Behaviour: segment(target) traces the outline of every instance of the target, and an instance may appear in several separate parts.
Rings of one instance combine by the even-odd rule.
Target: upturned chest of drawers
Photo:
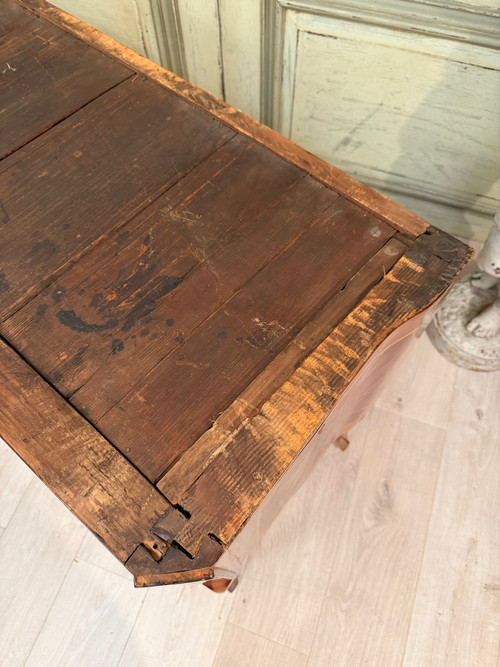
[[[4,0],[0,5],[1,59],[0,220],[0,435],[133,574],[138,587],[200,580],[219,590],[225,590],[262,531],[332,441],[345,447],[347,430],[364,414],[389,368],[394,364],[471,255],[468,247],[264,126],[41,0]]]

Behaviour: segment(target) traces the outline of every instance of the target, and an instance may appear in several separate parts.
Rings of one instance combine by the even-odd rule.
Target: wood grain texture
[[[15,31],[25,29],[28,25],[36,19],[35,15],[27,9],[20,6],[17,2],[12,2],[4,0],[0,3],[0,35],[3,39],[6,34],[12,35]]]
[[[0,527],[6,527],[17,508],[32,479],[32,473],[12,449],[10,449],[0,438]]]
[[[262,499],[324,419],[340,394],[368,357],[387,335],[405,321],[424,309],[445,290],[464,260],[457,255],[449,264],[433,255],[429,247],[430,240],[424,238],[415,244],[378,285],[372,289],[364,300],[305,361],[234,437],[195,483],[180,500],[179,505],[193,517],[174,538],[191,554],[196,554],[204,534],[213,533],[225,544],[229,544]],[[423,284],[433,274],[433,297]],[[217,508],[216,521],[212,509],[215,504]],[[404,299],[399,291],[404,288]],[[446,248],[440,253],[446,257]],[[364,331],[360,341],[360,328]]]
[[[270,665],[285,665],[289,667],[307,667],[307,656],[280,644],[248,631],[232,623],[227,623],[221,638],[212,667],[252,667]]]
[[[289,644],[312,633],[312,644],[304,658],[312,665],[352,665],[352,651],[357,645],[381,649],[367,654],[369,667],[386,667],[397,654],[408,628],[402,632],[393,605],[403,617],[414,614],[403,664],[454,667],[464,664],[497,667],[495,644],[486,639],[495,635],[497,613],[495,582],[500,571],[496,528],[488,528],[498,497],[496,482],[500,468],[499,456],[495,455],[498,411],[491,407],[500,390],[500,374],[459,372],[455,382],[440,383],[443,367],[426,368],[426,358],[433,348],[425,335],[405,359],[416,369],[422,363],[427,373],[414,375],[414,385],[426,384],[430,373],[439,391],[455,399],[459,420],[454,412],[442,430],[447,432],[428,538],[421,527],[427,517],[432,488],[423,482],[427,473],[435,480],[436,457],[443,451],[436,444],[436,427],[420,425],[403,412],[376,410],[352,431],[351,445],[345,453],[330,448],[303,487],[288,503],[255,550],[234,593],[216,596],[197,583],[149,590],[140,609],[121,660],[115,657],[124,640],[120,630],[111,637],[102,632],[102,625],[116,630],[121,622],[129,628],[130,589],[115,583],[114,573],[127,572],[89,532],[79,547],[84,528],[42,484],[35,480],[0,537],[0,580],[4,613],[0,612],[0,653],[6,666],[23,664],[41,630],[45,637],[52,608],[58,610],[73,597],[63,580],[70,571],[82,609],[71,607],[61,620],[52,653],[36,667],[67,663],[63,639],[70,635],[75,656],[90,638],[112,656],[105,667],[135,667],[142,664],[170,665],[171,661],[210,667],[215,657],[217,667],[247,665],[247,659],[260,666],[295,664]],[[421,583],[414,582],[415,604],[407,588],[394,588],[390,575],[403,585],[411,580],[404,575],[409,566],[413,572],[422,556],[426,562],[420,570]],[[422,419],[432,412],[433,394],[420,401]],[[78,575],[70,570],[75,557],[101,569],[78,567]],[[475,555],[460,546],[472,536],[478,537]],[[262,622],[263,600],[270,608],[270,623]],[[323,604],[314,624],[309,618],[319,599]],[[364,589],[351,577],[345,580],[346,569],[366,584]],[[404,517],[409,522],[401,526],[405,539],[396,530]],[[389,496],[383,493],[384,480],[388,482]],[[357,624],[357,613],[368,621]],[[392,499],[392,503],[380,504],[383,497]],[[477,486],[473,500],[469,502],[473,486]],[[101,594],[96,590],[95,579],[101,584]],[[344,566],[335,570],[339,557]],[[474,412],[482,410],[481,421]]]
[[[283,136],[186,81],[134,52],[61,10],[42,0],[18,0],[20,4],[76,35],[96,48],[114,56],[118,60],[135,71],[146,76],[211,114],[232,128],[252,138],[309,173],[315,178],[368,210],[397,229],[414,238],[425,231],[428,225],[425,221],[378,193],[363,185],[343,172],[310,153]]]
[[[33,0],[60,28],[97,47],[138,73],[119,83],[5,159],[0,168],[0,196],[3,208],[0,253],[0,311],[3,333],[17,350],[0,343],[0,431],[47,485],[90,527],[128,568],[139,587],[215,578],[216,562],[321,425],[342,394],[391,332],[429,307],[446,290],[471,255],[468,248],[388,204],[382,213],[380,201],[363,188],[328,167],[240,114],[154,66],[141,64],[112,42],[88,40],[93,31],[44,3]],[[309,652],[312,628],[291,647]],[[156,489],[152,486],[166,471],[174,475],[171,493],[168,474]]]
[[[53,128],[49,136],[43,135],[3,161],[0,176],[0,198],[3,214],[0,251],[0,316],[4,319],[35,295],[94,244],[119,227],[235,134],[214,119],[200,114],[177,97],[148,81],[136,77],[122,83]]]
[[[27,659],[39,632],[72,563],[76,552],[84,537],[85,528],[38,479],[32,479],[26,493],[1,537],[0,544],[0,577],[2,588],[2,604],[0,608],[0,651],[2,665],[13,666],[23,665]]]
[[[498,490],[500,486],[500,414],[499,405],[500,373],[481,373],[458,369],[446,436],[441,469],[415,599],[404,660],[405,667],[423,665],[497,665],[500,628],[500,544],[498,528]]]
[[[182,331],[182,341],[177,351],[167,356],[114,407],[96,422],[97,427],[152,480],[156,481],[175,459],[210,427],[212,423],[298,332],[306,323],[370,258],[391,235],[394,230],[339,197],[325,212],[318,215],[309,228],[253,277],[188,338]],[[306,218],[311,213],[301,207]],[[196,308],[195,300],[189,305]]]
[[[0,340],[0,434],[46,484],[90,529],[98,535],[120,560],[125,561],[136,547],[147,537],[148,530],[167,509],[168,503],[131,465],[8,346]]]
[[[157,486],[173,503],[177,503],[182,495],[189,487],[210,464],[213,459],[244,423],[256,413],[262,404],[291,374],[295,369],[334,328],[363,297],[366,292],[388,271],[406,250],[406,246],[392,238],[347,284],[342,291],[336,294],[315,317],[314,316],[282,352],[272,360],[262,373],[253,380],[202,436],[189,448],[158,482]]]
[[[84,257],[39,296],[4,323],[4,333],[31,362],[67,396],[73,395],[74,404],[97,420],[178,344],[180,333],[185,338],[237,289],[310,224],[309,216],[322,212],[337,196],[314,182],[305,180],[300,171],[240,136],[236,136],[102,245]],[[78,326],[64,317],[70,311],[89,326]],[[121,341],[120,349],[111,354],[113,341]],[[306,214],[298,203],[308,205]]]
[[[23,30],[7,35],[0,46],[0,62],[4,63],[0,84],[0,113],[2,117],[0,136],[0,159],[54,125],[110,88],[133,75],[129,69],[92,48],[70,34],[41,19],[34,19]]]
[[[453,386],[457,373],[457,367],[447,362],[437,351],[433,346],[429,348],[425,335],[416,342],[417,349],[425,350],[425,354],[416,354],[399,366],[392,376],[388,387],[381,392],[377,400],[377,406],[390,410],[405,416],[426,421],[428,423],[443,427],[448,423],[450,408],[453,402],[453,395],[447,392],[435,391],[435,374],[439,375],[444,386]],[[418,374],[419,380],[418,384],[414,381]],[[428,400],[432,394],[433,402]]]
[[[166,667],[175,664],[200,667],[211,667],[227,618],[231,605],[231,596],[217,595],[207,590],[201,585],[188,585],[180,587],[170,587],[159,589],[149,589],[146,600],[139,614],[120,662],[121,667],[131,667],[156,664]],[[187,650],[185,640],[189,637],[189,650]]]
[[[43,665],[55,664],[76,667],[101,664],[104,657],[107,664],[118,664],[141,606],[144,602],[145,592],[134,589],[127,580],[75,558],[62,585],[26,662],[26,667],[39,667]],[[79,630],[84,623],[88,625],[83,638]]]
[[[311,659],[313,664],[337,664],[342,666],[370,664],[375,655],[378,665],[402,665],[413,604],[444,444],[444,431],[440,428],[408,418],[404,419],[380,409],[374,409],[363,428],[365,440],[364,451],[370,453],[359,461],[354,489],[348,511],[337,517],[337,537],[330,553],[330,570],[326,596],[316,632]],[[335,646],[342,644],[341,659],[336,655]],[[383,636],[391,636],[391,641],[384,641]]]

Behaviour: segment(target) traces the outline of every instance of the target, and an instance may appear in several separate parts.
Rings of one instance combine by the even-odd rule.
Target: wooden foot
[[[350,443],[348,437],[345,435],[343,435],[339,437],[333,442],[334,446],[335,446],[344,451],[346,450]]]
[[[216,593],[233,592],[236,587],[238,582],[238,578],[236,574],[232,572],[224,571],[219,570],[219,574],[216,569],[214,578],[203,582],[203,585]]]
[[[232,592],[235,588],[237,584],[237,578],[232,579],[222,578],[213,579],[203,582],[203,585],[211,590],[216,593]]]

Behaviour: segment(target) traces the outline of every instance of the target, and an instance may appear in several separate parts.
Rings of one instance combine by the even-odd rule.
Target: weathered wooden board
[[[447,287],[471,252],[455,250],[457,256],[448,263],[434,254],[426,238],[407,252],[387,275],[303,363],[233,438],[228,439],[226,446],[180,500],[178,505],[192,517],[173,538],[189,553],[196,555],[206,534],[213,534],[224,544],[229,544],[255,509],[322,422],[352,378],[388,333],[423,309]],[[428,282],[432,275],[432,294]]]
[[[213,459],[247,420],[256,414],[264,401],[285,382],[295,369],[361,300],[368,290],[380,281],[407,249],[406,245],[395,239],[391,239],[381,249],[347,284],[344,289],[336,294],[315,317],[311,319],[283,351],[273,359],[260,375],[256,377],[199,439],[194,442],[158,482],[157,486],[172,503],[177,504],[183,494],[211,463]]]
[[[169,506],[161,494],[75,410],[10,348],[0,339],[0,435],[32,469],[45,484],[124,562],[148,536],[150,527],[162,516]]]
[[[118,85],[52,129],[49,138],[43,135],[4,160],[0,177],[2,220],[0,254],[0,318],[4,319],[40,291],[86,250],[115,228],[120,226],[235,134],[214,119],[196,112],[191,106],[151,82],[136,77]]]
[[[0,80],[0,112],[2,120],[0,131],[0,158],[32,139],[118,83],[132,76],[133,72],[112,59],[100,53],[75,37],[40,19],[35,19],[20,30],[6,34],[0,45],[0,61],[2,69]]]
[[[39,370],[52,380],[65,395],[77,394],[75,400],[97,418],[110,407],[175,346],[180,332],[185,337],[220,305],[245,281],[310,222],[308,215],[293,213],[291,205],[307,195],[312,214],[327,207],[337,196],[320,187],[304,188],[300,171],[242,137],[235,137],[109,239],[108,243],[87,254],[54,284],[3,324],[5,334]],[[115,354],[110,356],[113,339]]]
[[[307,231],[266,266],[188,338],[180,333],[179,348],[158,364],[131,392],[96,423],[99,429],[154,482],[178,456],[209,427],[219,415],[325,303],[380,247],[393,233],[392,229],[343,199],[338,199],[327,211],[319,216]]]
[[[29,23],[36,20],[36,16],[28,10],[22,7],[17,2],[9,2],[5,0],[0,1],[0,37],[2,37],[2,42],[6,34],[12,35],[15,31],[24,29]]]

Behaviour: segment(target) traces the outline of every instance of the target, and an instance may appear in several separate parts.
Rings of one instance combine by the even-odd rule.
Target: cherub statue
[[[490,338],[496,336],[500,331],[500,209],[498,209],[494,218],[494,223],[483,248],[477,257],[477,263],[480,271],[471,276],[471,285],[476,289],[496,291],[496,297],[494,301],[471,319],[467,326],[467,332],[482,338]]]
[[[427,330],[429,337],[434,345],[446,358],[460,366],[470,369],[487,371],[500,369],[500,208],[496,213],[493,226],[482,249],[476,259],[479,271],[465,276],[454,285]]]

